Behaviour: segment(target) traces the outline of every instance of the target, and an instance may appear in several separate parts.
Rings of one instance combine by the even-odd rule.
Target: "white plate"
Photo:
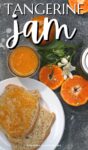
[[[45,141],[41,146],[39,149],[40,150],[54,150],[56,146],[57,146],[60,141],[62,137],[65,125],[65,118],[63,109],[59,99],[52,90],[42,83],[36,80],[28,78],[21,78],[13,77],[15,78],[11,78],[1,81],[0,84],[0,94],[2,93],[6,85],[13,83],[12,84],[20,85],[30,90],[38,89],[42,97],[43,106],[44,104],[46,108],[47,106],[50,111],[55,113],[56,117],[55,123],[54,124],[51,130],[51,132]],[[3,134],[4,133],[0,133],[0,150],[11,150],[11,146],[7,139],[6,138]]]

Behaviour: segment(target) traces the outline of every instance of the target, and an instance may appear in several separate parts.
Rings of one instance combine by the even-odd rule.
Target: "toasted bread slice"
[[[26,135],[31,132],[38,116],[39,110],[40,97],[38,92],[33,91],[32,93],[30,90],[30,92],[26,90],[22,87],[15,85],[8,85],[3,93],[0,97],[0,126],[2,130],[10,139],[12,137],[17,138],[22,137]]]
[[[54,123],[55,119],[55,114],[53,113],[48,112],[47,110],[41,107],[40,110],[40,112],[37,120],[33,130],[29,135],[24,138],[20,139],[20,142],[18,139],[18,144],[13,144],[12,142],[12,149],[15,150],[34,150],[38,148],[39,146],[40,148],[40,146],[47,137],[49,134],[51,130],[52,124]]]

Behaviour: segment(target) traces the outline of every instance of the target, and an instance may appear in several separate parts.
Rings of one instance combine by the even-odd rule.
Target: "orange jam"
[[[25,46],[20,46],[13,50],[9,56],[8,61],[9,66],[11,71],[16,75],[24,77],[33,75],[37,70],[39,66],[39,59],[38,55],[32,48]]]

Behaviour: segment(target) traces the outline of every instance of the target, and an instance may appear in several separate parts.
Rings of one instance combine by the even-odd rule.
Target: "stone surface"
[[[88,150],[88,104],[87,104],[84,106],[77,108],[71,107],[64,103],[62,99],[60,98],[62,104],[64,108],[66,120],[66,124],[64,134],[62,139],[57,148],[57,150]],[[21,6],[25,3],[28,4],[29,7],[31,3],[39,3],[37,2],[43,3],[50,2],[47,0],[24,0],[4,0],[0,0],[0,81],[10,77],[12,77],[12,76],[8,68],[7,61],[7,57],[9,52],[10,53],[5,46],[5,42],[8,37],[12,34],[13,26],[13,21],[10,14],[8,17],[6,14],[6,10],[3,6],[3,3],[10,2],[14,4],[13,9],[18,2],[19,2]],[[74,43],[74,44],[83,43],[83,47],[88,47],[88,14],[78,16],[71,13],[68,15],[62,15],[64,16],[56,15],[50,15],[51,18],[55,17],[56,18],[59,20],[60,24],[66,23],[69,27],[70,28],[70,32],[75,26],[77,29],[77,33],[73,40],[69,41],[67,41],[63,34],[62,38],[65,42]],[[33,16],[34,15],[29,14],[24,16],[19,15],[20,28],[22,29],[23,26],[26,21],[30,20]],[[20,45],[26,45],[30,46],[31,43],[28,40],[21,37],[19,44]],[[68,2],[65,0],[51,0],[50,3],[52,3],[56,2],[62,4]],[[81,49],[82,49],[81,47],[79,54],[80,56]]]

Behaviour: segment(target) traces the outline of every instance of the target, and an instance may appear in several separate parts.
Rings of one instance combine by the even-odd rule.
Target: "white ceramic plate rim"
[[[12,77],[14,78],[9,78],[0,82],[0,94],[2,93],[6,85],[10,84],[14,84],[22,86],[30,90],[37,89],[38,89],[42,97],[45,104],[44,105],[46,104],[51,112],[54,112],[56,116],[56,119],[54,124],[49,135],[45,141],[44,142],[39,149],[40,150],[54,150],[59,143],[63,135],[64,130],[65,126],[65,117],[63,108],[61,103],[59,99],[53,91],[48,87],[39,81],[38,81],[34,79],[28,78],[24,78]],[[3,134],[4,133],[0,133],[0,150],[11,150],[11,146],[9,142],[8,142],[6,138]]]

